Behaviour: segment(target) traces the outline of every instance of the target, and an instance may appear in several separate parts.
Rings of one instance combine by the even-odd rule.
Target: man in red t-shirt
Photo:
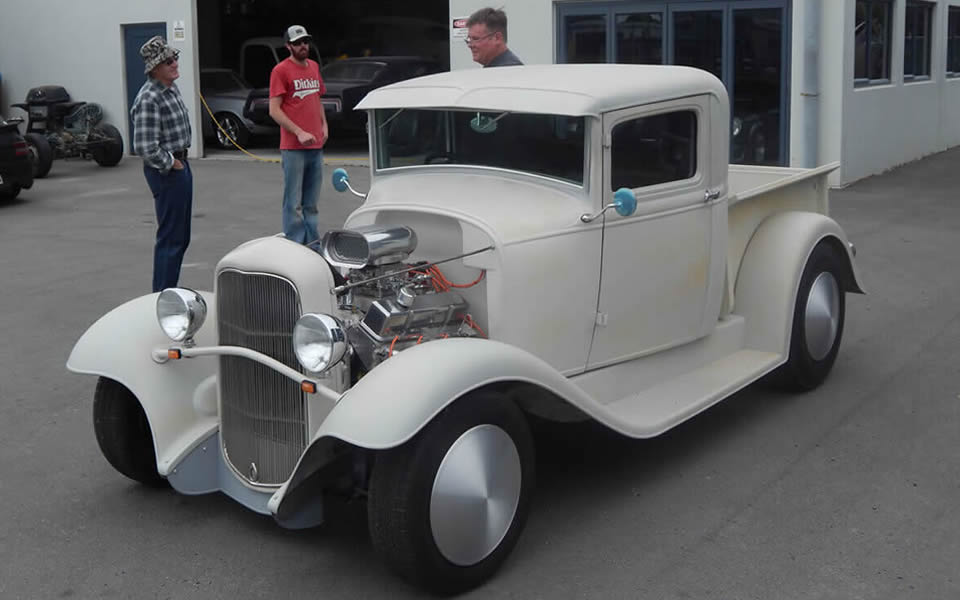
[[[317,63],[308,58],[311,38],[304,27],[292,24],[285,32],[285,40],[290,56],[276,65],[271,72],[270,85],[269,114],[281,127],[281,151],[284,182],[282,223],[285,236],[292,241],[308,244],[317,240],[317,200],[322,182],[323,146],[328,137],[328,128],[321,100],[325,89]]]

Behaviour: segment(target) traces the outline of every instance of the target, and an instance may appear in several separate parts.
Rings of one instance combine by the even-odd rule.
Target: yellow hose
[[[264,162],[277,163],[282,162],[278,159],[273,159],[256,156],[240,146],[222,127],[207,104],[202,94],[198,94],[202,103],[217,127],[237,149],[256,160]]]

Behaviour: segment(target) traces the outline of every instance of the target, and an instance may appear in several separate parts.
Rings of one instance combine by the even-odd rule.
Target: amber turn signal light
[[[303,392],[311,394],[316,393],[316,384],[309,381],[305,380],[301,382],[301,389]]]
[[[172,348],[168,350],[167,357],[172,360],[177,360],[181,359],[182,355],[180,349]]]

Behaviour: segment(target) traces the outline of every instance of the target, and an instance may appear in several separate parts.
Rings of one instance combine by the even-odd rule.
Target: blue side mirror
[[[616,212],[621,216],[626,217],[632,215],[636,210],[637,204],[636,198],[632,190],[625,188],[619,188],[614,195],[614,202],[613,202]]]
[[[348,189],[349,176],[345,169],[341,168],[336,168],[332,174],[332,184],[336,191],[343,192]]]

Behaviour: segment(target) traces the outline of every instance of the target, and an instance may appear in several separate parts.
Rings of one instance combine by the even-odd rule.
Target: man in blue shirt
[[[189,244],[192,212],[192,174],[187,156],[192,134],[187,108],[174,81],[179,77],[178,51],[171,48],[161,36],[154,36],[140,48],[148,78],[137,94],[131,109],[133,121],[133,149],[142,157],[144,174],[154,198],[158,225],[154,253],[153,278],[153,292],[177,285],[184,254]]]
[[[474,61],[486,67],[522,65],[522,61],[507,47],[507,18],[504,11],[487,7],[477,10],[467,20],[468,36],[465,41],[471,52]]]

